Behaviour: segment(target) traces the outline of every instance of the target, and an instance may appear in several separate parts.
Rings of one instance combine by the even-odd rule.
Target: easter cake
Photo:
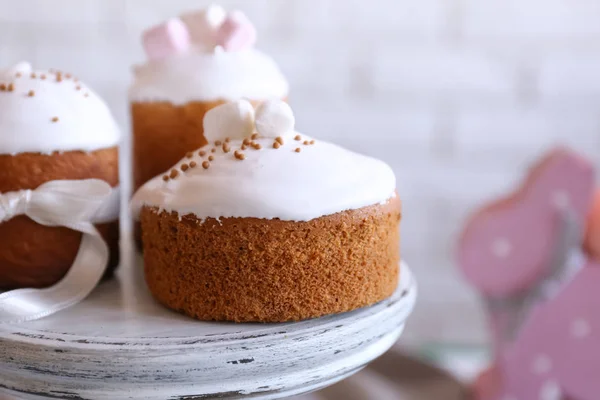
[[[37,188],[46,182],[58,180],[77,180],[93,178],[104,180],[113,187],[119,184],[118,159],[119,130],[106,104],[88,87],[72,75],[54,70],[35,70],[27,63],[22,63],[0,71],[0,193],[4,193]],[[43,226],[23,214],[0,222],[0,290],[28,287],[45,287],[56,283],[67,273],[78,252],[82,236],[81,232],[62,227]],[[117,264],[119,256],[119,228],[116,216],[113,221],[108,221],[95,225],[110,247],[109,273]],[[4,208],[0,200],[0,211],[7,211],[10,207]]]
[[[208,144],[187,154],[172,168],[143,185],[132,198],[133,213],[141,220],[146,281],[151,292],[160,302],[173,309],[202,320],[279,322],[299,320],[348,311],[375,303],[391,295],[398,283],[400,200],[396,194],[394,172],[383,162],[294,131],[294,115],[286,103],[274,100],[262,103],[256,109],[247,101],[227,103],[209,111],[204,118],[204,130]]]

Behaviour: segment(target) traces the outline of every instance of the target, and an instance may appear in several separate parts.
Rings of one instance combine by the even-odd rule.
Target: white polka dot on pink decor
[[[563,400],[563,396],[562,391],[560,387],[556,382],[552,381],[546,381],[543,385],[540,392],[539,400]]]
[[[547,374],[552,368],[552,362],[549,356],[543,354],[536,356],[533,361],[532,366],[532,371],[534,374],[541,375]]]
[[[574,337],[579,339],[587,337],[591,334],[591,328],[589,322],[583,318],[579,318],[574,320],[571,325],[571,335]]]
[[[512,245],[508,239],[500,237],[496,239],[492,242],[491,251],[494,256],[500,258],[505,258],[511,255],[512,249]]]
[[[569,200],[569,196],[567,192],[563,190],[556,190],[552,195],[552,201],[555,206],[560,209],[566,209],[569,205],[570,201]]]

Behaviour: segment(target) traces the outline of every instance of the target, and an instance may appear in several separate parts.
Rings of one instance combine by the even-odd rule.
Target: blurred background
[[[487,340],[483,315],[473,291],[464,284],[454,264],[454,246],[466,216],[476,205],[511,188],[524,172],[524,168],[545,149],[557,143],[566,143],[600,164],[600,0],[220,0],[220,5],[245,11],[259,31],[258,47],[274,56],[291,83],[291,98],[299,130],[384,160],[393,166],[398,178],[399,193],[404,202],[402,253],[419,279],[420,293],[417,308],[410,320],[401,345],[425,355],[441,347],[476,348]],[[138,0],[0,0],[0,64],[4,66],[26,59],[38,67],[72,71],[106,99],[123,128],[128,133],[127,87],[131,79],[131,66],[145,59],[139,38],[143,29],[188,10],[204,7],[209,1],[191,0],[148,1]]]

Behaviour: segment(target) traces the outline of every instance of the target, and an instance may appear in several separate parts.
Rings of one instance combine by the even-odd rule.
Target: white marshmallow
[[[226,10],[222,7],[214,4],[201,11],[183,14],[180,18],[186,25],[190,34],[190,37],[193,44],[202,48],[212,50],[216,45],[216,32],[226,18]]]
[[[269,138],[275,138],[279,136],[289,136],[294,132],[295,118],[292,110],[286,102],[279,100],[268,100],[259,105],[259,106],[256,110],[256,129],[261,136]]]
[[[206,113],[203,121],[204,135],[209,142],[229,138],[233,140],[238,139],[243,139],[251,135],[254,131],[254,109],[250,102],[243,100],[224,104],[210,110]]]

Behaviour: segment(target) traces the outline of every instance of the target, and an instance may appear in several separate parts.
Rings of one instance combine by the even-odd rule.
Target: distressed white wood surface
[[[117,279],[104,283],[85,301],[70,309],[44,319],[17,325],[0,325],[0,399],[3,393],[25,399],[45,398],[109,400],[129,399],[162,400],[168,399],[243,398],[274,399],[307,392],[330,385],[356,372],[391,347],[400,335],[416,300],[416,284],[407,266],[403,265],[400,286],[392,297],[376,305],[349,313],[296,323],[278,324],[244,324],[200,322],[175,313],[157,304],[146,290],[138,259],[132,268],[121,273]]]

